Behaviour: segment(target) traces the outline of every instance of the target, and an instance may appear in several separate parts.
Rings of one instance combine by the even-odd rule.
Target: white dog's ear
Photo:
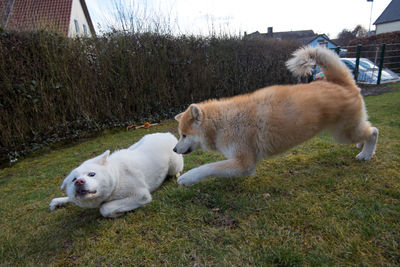
[[[198,105],[194,104],[191,104],[189,107],[192,117],[195,121],[196,124],[200,124],[202,122],[203,118],[203,113],[201,109]]]
[[[67,182],[66,181],[68,177],[66,178],[65,178],[61,186],[60,185],[60,190],[64,190]]]
[[[72,173],[70,173],[63,181],[62,185],[60,186],[60,190],[64,190],[68,182],[71,178]]]
[[[183,114],[183,112],[175,116],[175,120],[179,122]]]
[[[110,150],[107,150],[102,154],[93,159],[93,163],[94,162],[100,165],[104,165],[107,161],[108,157],[110,154]]]

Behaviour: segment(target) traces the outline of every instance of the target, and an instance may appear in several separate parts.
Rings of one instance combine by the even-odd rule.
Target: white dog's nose
[[[85,180],[82,178],[77,179],[74,183],[76,185],[81,185],[85,184]]]

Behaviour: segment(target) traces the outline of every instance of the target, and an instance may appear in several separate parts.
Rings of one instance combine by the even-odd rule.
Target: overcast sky
[[[351,29],[360,24],[368,30],[370,19],[371,3],[366,0],[338,0],[334,1],[308,0],[299,1],[291,0],[171,0],[85,0],[97,32],[101,29],[106,30],[109,24],[114,24],[115,3],[120,2],[124,7],[124,11],[133,11],[139,17],[149,18],[151,16],[161,17],[164,22],[168,21],[169,26],[175,33],[188,34],[199,34],[208,35],[213,29],[217,33],[223,32],[238,35],[245,32],[250,33],[255,31],[266,32],[268,27],[273,27],[274,32],[283,31],[307,30],[311,29],[315,32],[328,34],[332,38],[336,38],[337,34],[344,28]],[[374,0],[372,12],[372,23],[374,22],[392,0]],[[375,29],[375,25],[371,25],[371,30]]]

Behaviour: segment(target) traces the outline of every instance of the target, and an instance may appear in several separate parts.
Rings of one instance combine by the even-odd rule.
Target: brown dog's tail
[[[318,65],[322,70],[327,81],[338,84],[344,86],[348,86],[352,87],[356,86],[353,77],[352,73],[350,71],[337,55],[336,53],[326,48],[318,47],[309,47],[304,47],[297,50],[293,53],[293,57],[286,62],[287,67],[294,75],[301,76],[306,76],[312,74],[313,69],[314,65]]]

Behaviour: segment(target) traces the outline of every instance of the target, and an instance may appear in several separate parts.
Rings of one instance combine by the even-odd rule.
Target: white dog
[[[177,139],[171,133],[157,133],[147,135],[127,149],[117,151],[110,155],[109,149],[99,156],[88,160],[75,169],[66,177],[61,186],[61,190],[66,190],[67,197],[54,198],[49,205],[51,211],[70,202],[84,208],[100,208],[101,214],[105,217],[116,217],[121,215],[125,212],[133,210],[150,202],[152,198],[150,193],[159,187],[167,176],[178,176],[183,168],[183,159],[182,155],[177,154],[172,150],[177,143]]]

